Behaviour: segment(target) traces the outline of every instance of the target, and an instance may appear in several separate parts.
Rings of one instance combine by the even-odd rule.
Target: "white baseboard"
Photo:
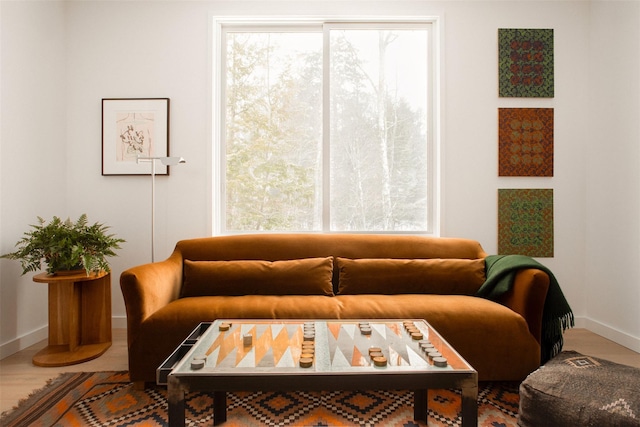
[[[112,329],[126,329],[127,327],[127,321],[126,316],[115,316],[113,317],[112,318]]]
[[[631,335],[601,323],[588,318],[582,318],[580,324],[585,325],[578,327],[583,327],[586,329],[599,335],[638,353],[640,353],[640,338]],[[576,326],[578,326],[578,318],[576,319]]]
[[[0,360],[11,355],[40,342],[40,341],[48,339],[48,326],[44,326],[24,335],[1,345],[0,346]]]
[[[48,326],[44,326],[42,327],[30,332],[8,342],[0,345],[0,360],[1,360],[42,341],[48,339]],[[127,329],[126,316],[114,316],[112,319],[112,329]]]

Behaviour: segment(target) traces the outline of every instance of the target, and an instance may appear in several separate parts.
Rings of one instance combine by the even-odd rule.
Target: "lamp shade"
[[[186,163],[186,160],[182,157],[163,157],[159,159],[163,165],[172,166],[170,165],[175,165],[183,163]]]

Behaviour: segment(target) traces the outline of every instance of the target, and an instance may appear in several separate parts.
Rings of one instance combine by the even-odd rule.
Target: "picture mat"
[[[169,153],[169,98],[159,98],[157,99],[102,99],[102,106],[102,157],[103,161],[102,170],[102,175],[150,175],[152,167],[149,162],[136,163],[137,156],[146,157],[167,157]],[[156,175],[168,175],[168,167],[161,164],[156,164]]]

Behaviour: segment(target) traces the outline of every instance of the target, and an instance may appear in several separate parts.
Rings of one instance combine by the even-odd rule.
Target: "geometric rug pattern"
[[[35,393],[15,410],[0,417],[0,425],[8,427],[19,426],[168,426],[166,388],[156,387],[135,391],[126,372],[64,373],[42,390]],[[413,393],[409,391],[328,391],[324,392],[235,392],[227,394],[227,421],[222,426],[295,426],[327,427],[332,426],[375,426],[420,427],[426,424],[413,420]],[[489,427],[516,426],[519,401],[517,382],[499,383],[480,383],[478,401],[478,425]],[[461,395],[457,390],[428,390],[428,426],[461,426]],[[186,426],[213,425],[212,398],[208,393],[188,393],[186,404]]]

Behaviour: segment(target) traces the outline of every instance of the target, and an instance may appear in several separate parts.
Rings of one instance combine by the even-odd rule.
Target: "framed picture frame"
[[[527,29],[499,28],[498,32],[499,56],[499,97],[521,97],[554,98],[554,29]]]
[[[552,177],[554,173],[554,108],[498,108],[498,142],[499,176],[519,176]]]
[[[137,163],[137,157],[169,157],[169,98],[102,98],[102,175],[152,175],[148,162]],[[169,175],[169,167],[159,164],[156,169],[155,175]]]
[[[554,195],[553,189],[498,189],[498,255],[517,254],[533,257],[554,257],[554,209],[553,205]]]

